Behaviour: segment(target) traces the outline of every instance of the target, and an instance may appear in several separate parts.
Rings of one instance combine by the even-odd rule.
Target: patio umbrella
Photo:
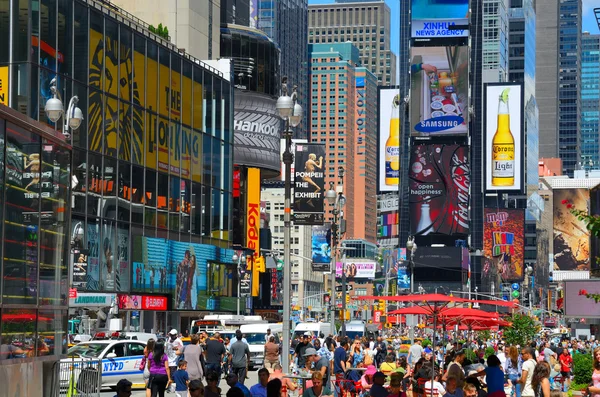
[[[358,296],[353,299],[360,300],[385,300],[397,302],[410,302],[421,308],[425,311],[424,315],[432,317],[433,321],[433,333],[432,340],[435,344],[438,321],[449,304],[456,303],[469,302],[465,299],[441,294],[408,294],[410,295],[392,296]],[[431,382],[431,397],[433,397],[434,383],[434,377],[436,371],[432,371]],[[432,354],[432,369],[434,366],[434,358]]]
[[[410,307],[407,307],[395,310],[388,313],[388,315],[426,315],[430,314],[430,312],[424,308],[419,306],[414,306]]]
[[[472,308],[454,307],[452,308],[448,308],[441,313],[445,316],[452,317],[466,317],[466,316],[470,317],[493,318],[497,318],[499,317],[498,313],[485,311],[483,310]]]
[[[515,303],[511,301],[497,300],[473,300],[472,303],[477,303],[480,305],[489,305],[506,307],[515,308],[516,304]]]

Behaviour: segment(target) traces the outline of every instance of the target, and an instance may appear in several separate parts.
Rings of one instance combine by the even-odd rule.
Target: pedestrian
[[[370,389],[369,395],[372,397],[388,397],[388,392],[384,385],[386,380],[386,375],[381,372],[376,372],[373,376],[373,384]]]
[[[572,368],[573,361],[571,356],[569,353],[567,348],[563,348],[561,353],[559,357],[561,377],[565,386],[564,390],[568,390],[570,383],[570,379]]]
[[[267,397],[267,385],[269,381],[269,371],[265,368],[261,368],[258,372],[259,383],[256,384],[251,387],[250,390],[252,397]]]
[[[269,377],[269,381],[277,378],[281,380],[282,382],[282,387],[285,386],[285,388],[289,391],[293,391],[297,389],[298,385],[291,380],[291,379],[284,377],[285,375],[283,372],[282,366],[279,364],[275,364],[273,367],[273,371],[270,375]]]
[[[522,360],[519,354],[518,350],[516,346],[511,346],[508,351],[508,356],[505,363],[504,369],[506,374],[508,378],[511,382],[513,386],[514,397],[521,397],[521,384],[519,381],[522,371]]]
[[[267,389],[266,394],[267,397],[281,397],[282,383],[283,382],[279,379],[275,379],[268,381],[266,389]]]
[[[522,365],[522,372],[520,382],[522,386],[521,397],[535,397],[535,392],[532,386],[532,380],[534,371],[537,364],[534,358],[534,350],[530,347],[526,347],[522,349],[521,354],[522,358],[524,361]]]
[[[318,355],[315,349],[310,349],[310,348],[306,350],[307,362],[312,362],[314,371],[316,372],[320,372],[323,377],[323,381],[325,382],[325,386],[329,384],[330,375],[330,364],[328,360],[324,357]]]
[[[457,387],[457,379],[452,376],[447,379],[446,384],[445,392],[442,397],[463,397],[463,389]]]
[[[201,380],[197,379],[195,380],[190,381],[188,385],[189,397],[203,397],[204,395],[204,390],[205,392],[204,386],[201,381]]]
[[[350,353],[350,357],[349,361],[351,362],[351,366],[354,368],[358,368],[361,363],[363,362],[364,356],[362,351],[361,344],[360,340],[354,340],[353,345]]]
[[[475,376],[486,376],[487,391],[489,397],[505,397],[504,386],[504,373],[502,369],[500,359],[495,355],[490,355],[487,360],[487,367],[480,371],[475,374]]]
[[[454,359],[449,365],[447,371],[442,379],[445,381],[448,377],[453,376],[457,379],[457,387],[463,388],[464,384],[465,377],[465,373],[462,365],[466,357],[464,349],[460,349],[456,351],[455,350]]]
[[[593,366],[592,381],[593,385],[589,387],[589,391],[593,394],[593,397],[600,397],[600,347],[596,347],[593,352]]]
[[[117,394],[113,397],[130,397],[132,393],[132,382],[126,379],[123,379],[119,380],[116,386],[116,392]]]
[[[478,391],[474,384],[469,383],[465,383],[464,387],[463,388],[463,396],[466,397],[477,397],[478,395]]]
[[[334,367],[335,381],[337,382],[344,379],[345,374],[349,368],[346,361],[348,346],[348,341],[346,338],[342,338],[340,342],[340,346],[335,349],[334,354]]]
[[[535,366],[532,378],[531,385],[535,395],[535,397],[550,397],[550,383],[549,379],[550,371],[550,367],[549,363],[545,361],[546,362],[539,363]]]
[[[227,375],[226,380],[227,384],[230,388],[235,387],[239,388],[243,393],[244,397],[251,397],[251,394],[248,388],[243,384],[239,382],[239,380],[238,375],[232,372]]]
[[[187,370],[189,377],[190,381],[197,379],[202,379],[204,375],[202,364],[202,359],[203,351],[199,344],[199,335],[193,334],[190,339],[191,339],[191,343],[185,347],[182,351],[183,357],[187,363]]]
[[[386,344],[381,336],[377,336],[377,341],[375,344],[374,349],[376,352],[374,360],[375,361],[375,365],[378,366],[382,363],[383,363],[387,354],[387,348]]]
[[[221,390],[218,386],[220,379],[220,373],[213,371],[209,371],[206,377],[207,381],[207,385],[204,391],[204,397],[221,397]]]
[[[189,376],[187,370],[187,364],[188,364],[186,360],[180,360],[178,364],[178,369],[172,376],[173,380],[175,384],[175,391],[176,397],[187,397],[187,393],[189,381]]]
[[[221,376],[221,363],[226,353],[226,350],[223,344],[220,340],[220,334],[216,331],[211,338],[206,341],[205,357],[206,363],[206,373],[211,372],[216,373],[218,378]],[[217,380],[217,387],[219,383],[219,379]]]
[[[148,385],[151,391],[151,397],[164,397],[166,388],[172,383],[171,373],[167,355],[165,353],[165,345],[162,343],[156,343],[153,351],[148,357],[150,377]]]
[[[248,345],[242,341],[242,332],[238,329],[236,332],[236,341],[231,346],[229,350],[231,361],[231,365],[233,373],[237,374],[239,381],[243,385],[246,378],[247,371],[250,361],[250,353]]]
[[[279,363],[280,356],[279,358],[280,345],[275,342],[275,336],[271,335],[265,345],[264,350],[264,367],[272,371],[274,365]]]
[[[331,391],[326,382],[324,382],[322,374],[319,372],[313,372],[311,379],[312,383],[312,387],[306,389],[303,393],[303,397],[323,397],[332,395]]]
[[[177,370],[177,366],[178,356],[183,353],[183,343],[179,337],[178,339],[178,331],[175,329],[171,329],[171,331],[169,332],[166,344],[167,354],[171,373],[173,373]]]
[[[150,338],[144,348],[144,356],[140,365],[140,369],[144,370],[143,377],[146,388],[146,397],[151,397],[151,391],[148,386],[150,375],[149,369],[150,365],[148,358],[149,355],[154,349],[156,342],[153,338]]]
[[[295,355],[297,360],[297,364],[298,368],[303,368],[305,365],[305,359],[304,355],[307,348],[313,348],[310,342],[312,335],[310,331],[305,332],[301,341],[297,345],[295,349]]]
[[[415,364],[423,357],[424,351],[421,344],[421,340],[415,340],[414,344],[409,348],[408,361],[409,365],[413,368],[414,368]]]

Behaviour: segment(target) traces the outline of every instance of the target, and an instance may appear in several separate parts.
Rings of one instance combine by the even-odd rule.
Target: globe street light
[[[65,117],[63,129],[63,135],[68,139],[70,138],[69,127],[73,130],[77,130],[80,126],[83,119],[83,114],[80,108],[77,107],[78,101],[78,96],[73,96],[70,100]],[[64,111],[60,95],[57,89],[56,78],[53,78],[50,83],[50,89],[53,95],[53,97],[48,100],[45,105],[45,113],[52,122],[55,123],[60,119]]]
[[[282,365],[285,371],[289,370],[290,338],[291,296],[290,290],[291,286],[291,174],[291,166],[293,162],[293,154],[291,153],[292,135],[291,127],[297,127],[300,123],[302,119],[303,113],[302,107],[297,103],[297,86],[293,86],[292,96],[288,95],[287,81],[287,77],[282,77],[282,95],[277,99],[276,108],[280,116],[285,122],[283,134],[285,139],[285,150],[282,157],[285,167],[285,179],[284,198],[285,202],[284,215],[284,251],[283,318]]]

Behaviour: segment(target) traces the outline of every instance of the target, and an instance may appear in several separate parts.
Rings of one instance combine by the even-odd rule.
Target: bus
[[[206,315],[201,319],[193,320],[191,324],[191,334],[197,334],[202,332],[206,332],[209,334],[219,331],[234,331],[240,328],[241,325],[252,324],[265,324],[269,323],[261,318],[263,317],[256,315],[249,316],[241,315],[223,315],[219,314],[217,315]]]

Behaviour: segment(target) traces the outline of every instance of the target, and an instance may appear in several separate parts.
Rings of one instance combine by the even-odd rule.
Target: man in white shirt
[[[497,354],[496,354],[501,363],[501,367],[504,368],[505,366],[506,361],[506,357],[504,349],[504,346],[501,344],[498,345],[498,350]]]
[[[409,363],[412,368],[414,368],[415,364],[423,357],[424,350],[421,344],[421,340],[416,340],[414,344],[409,348],[409,353],[407,358]]]
[[[522,373],[521,378],[519,381],[522,385],[521,397],[534,397],[535,393],[533,389],[532,384],[533,373],[536,365],[536,361],[533,357],[533,353],[532,348],[524,347],[521,352],[522,358],[524,361],[522,365]]]
[[[178,331],[175,329],[171,329],[171,331],[169,332],[166,344],[166,351],[168,360],[168,364],[170,368],[171,373],[177,372],[177,360],[178,356],[183,350],[183,343],[178,336]]]

